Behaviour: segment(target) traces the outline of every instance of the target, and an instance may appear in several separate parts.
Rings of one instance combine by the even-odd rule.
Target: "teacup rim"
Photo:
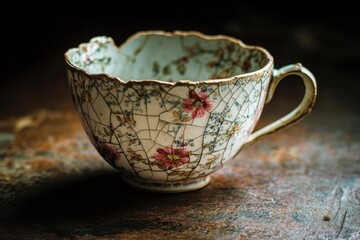
[[[79,44],[78,47],[71,48],[66,51],[64,55],[67,66],[71,69],[81,73],[90,78],[111,79],[111,80],[120,82],[122,84],[147,83],[163,84],[171,86],[182,85],[195,85],[221,83],[228,83],[260,74],[273,65],[274,60],[271,54],[264,48],[259,46],[246,44],[239,39],[226,35],[218,34],[220,35],[209,35],[196,31],[183,31],[177,30],[172,32],[157,30],[151,30],[147,31],[140,31],[130,36],[120,45],[116,45],[112,37],[102,36],[93,37],[88,42]],[[133,79],[126,81],[116,76],[106,73],[90,73],[85,69],[75,66],[71,61],[68,56],[70,52],[80,48],[85,45],[89,44],[94,39],[104,39],[109,42],[118,52],[133,40],[141,36],[146,36],[149,35],[158,35],[171,37],[172,36],[195,36],[207,41],[212,40],[226,40],[238,44],[242,47],[248,49],[255,49],[264,53],[268,60],[267,64],[258,70],[246,73],[234,75],[226,78],[203,80],[179,80],[172,82],[154,79]]]

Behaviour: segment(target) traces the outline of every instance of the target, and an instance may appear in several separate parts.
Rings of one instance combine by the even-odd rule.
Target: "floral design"
[[[147,37],[138,42],[142,45],[125,45],[126,55],[117,50],[113,53],[114,46],[106,40],[94,39],[87,48],[81,47],[76,50],[71,50],[67,55],[70,62],[80,68],[88,71],[90,75],[82,74],[70,67],[69,72],[69,83],[72,93],[73,99],[87,133],[102,156],[107,162],[118,169],[123,169],[135,178],[151,182],[160,182],[168,184],[176,182],[190,182],[207,175],[219,168],[240,148],[243,141],[252,130],[264,103],[267,87],[271,74],[271,69],[255,76],[234,78],[224,84],[214,81],[198,83],[166,84],[142,81],[129,84],[126,80],[139,79],[148,76],[152,79],[175,82],[181,79],[188,80],[223,78],[258,69],[267,61],[262,54],[239,48],[230,43],[210,41],[205,43],[190,41],[185,37],[180,37],[181,46],[166,58],[155,57],[151,62],[142,62],[145,53],[154,46],[151,37]],[[91,73],[105,73],[112,75],[116,72],[123,81],[114,81],[106,76],[93,77]],[[122,58],[125,66],[133,66],[132,70],[121,72],[122,65],[114,56]],[[139,66],[144,67],[144,72],[135,70]],[[130,76],[134,72],[139,72],[139,77]],[[156,43],[162,38],[156,38]]]
[[[209,97],[207,93],[204,91],[200,91],[198,95],[194,90],[190,90],[187,98],[183,100],[183,105],[185,113],[186,112],[192,112],[192,117],[193,119],[202,117],[205,115],[205,111],[210,111],[212,108],[212,102]]]
[[[228,133],[230,137],[236,136],[234,135],[238,132],[239,128],[239,124],[237,123],[235,123],[233,127],[229,130],[229,133]]]
[[[95,68],[101,71],[104,71],[107,66],[108,68],[111,63],[112,59],[110,56],[108,56],[96,57],[96,54],[101,52],[107,49],[108,47],[108,40],[105,38],[98,37],[91,40],[91,42],[87,44],[80,47],[79,46],[79,50],[73,57],[73,61],[78,65],[89,70],[93,70],[93,68]]]
[[[116,161],[121,161],[121,156],[119,151],[114,147],[108,144],[104,143],[99,143],[101,144],[97,144],[97,149],[102,157],[106,160],[109,164],[114,165]]]
[[[188,114],[187,114],[181,110],[177,111],[173,111],[173,113],[172,114],[174,118],[173,121],[178,122],[187,122],[193,119],[191,118],[193,117],[189,117]]]
[[[169,169],[174,168],[187,163],[191,160],[189,156],[192,152],[184,148],[181,148],[177,149],[170,147],[165,147],[163,148],[158,148],[156,153],[153,156],[159,166]]]

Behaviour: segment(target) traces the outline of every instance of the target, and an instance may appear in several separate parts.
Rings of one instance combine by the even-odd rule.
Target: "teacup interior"
[[[219,37],[206,39],[197,35],[186,35],[153,33],[155,34],[140,34],[128,41],[118,49],[109,38],[103,37],[99,37],[92,39],[90,43],[82,45],[78,48],[70,50],[67,54],[69,61],[74,65],[92,74],[105,73],[121,79],[125,81],[132,80],[154,79],[173,82],[181,80],[186,80],[197,81],[211,79],[220,79],[251,72],[261,69],[269,62],[268,56],[261,50],[257,48],[250,48],[240,45],[239,42],[226,38]]]

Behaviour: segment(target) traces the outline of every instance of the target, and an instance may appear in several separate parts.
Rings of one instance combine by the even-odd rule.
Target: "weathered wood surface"
[[[159,194],[143,192],[131,188],[122,183],[118,174],[111,170],[98,155],[87,139],[74,112],[70,111],[66,113],[43,111],[39,111],[30,115],[6,121],[6,129],[13,130],[1,134],[0,189],[0,239],[56,239],[70,238],[81,239],[144,238],[160,239],[215,238],[230,239],[266,238],[299,239],[360,239],[360,132],[352,125],[358,123],[358,116],[350,116],[338,121],[332,121],[330,115],[327,125],[322,125],[324,115],[315,113],[311,119],[277,134],[271,136],[245,150],[239,157],[231,161],[221,170],[213,174],[211,185],[202,190],[181,194]],[[345,124],[343,129],[336,128],[337,124]]]

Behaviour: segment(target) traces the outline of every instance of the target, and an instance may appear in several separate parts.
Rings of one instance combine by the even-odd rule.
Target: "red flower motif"
[[[183,100],[183,105],[185,112],[191,112],[192,110],[192,118],[194,119],[203,117],[205,114],[205,110],[210,111],[212,107],[212,103],[208,95],[205,91],[201,91],[197,94],[194,90],[190,90],[187,98]]]
[[[187,150],[184,148],[176,149],[169,147],[165,147],[163,148],[158,148],[156,153],[153,156],[157,162],[159,166],[170,169],[184,164],[189,162],[190,160],[189,154],[191,154],[191,151]]]
[[[98,146],[97,148],[100,154],[110,165],[114,165],[116,161],[120,161],[121,160],[121,156],[119,151],[114,147],[105,143],[102,143],[97,145]]]

